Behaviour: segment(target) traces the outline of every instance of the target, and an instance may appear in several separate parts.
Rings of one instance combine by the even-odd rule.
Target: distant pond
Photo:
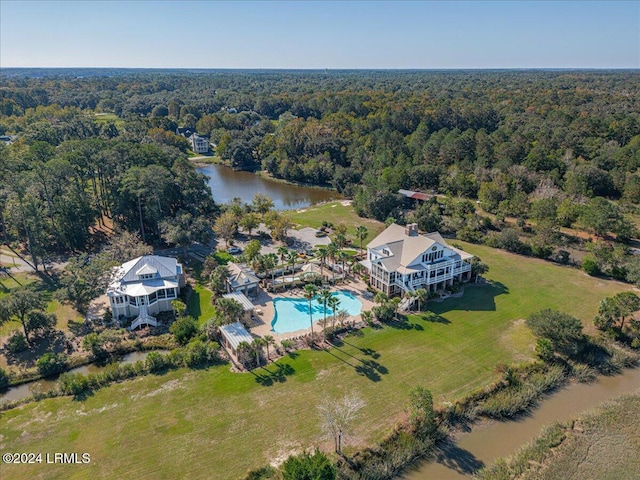
[[[218,203],[225,203],[236,197],[240,198],[245,202],[250,202],[254,194],[260,192],[273,199],[276,210],[283,210],[304,208],[312,204],[343,198],[337,192],[319,188],[290,185],[267,178],[261,177],[253,173],[244,171],[236,171],[226,166],[220,165],[211,165],[197,168],[198,172],[205,174],[209,178],[208,184],[212,191],[214,200]]]

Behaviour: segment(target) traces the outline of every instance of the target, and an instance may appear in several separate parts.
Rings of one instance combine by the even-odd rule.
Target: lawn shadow
[[[385,375],[388,374],[388,369],[383,365],[373,359],[362,359],[342,349],[337,346],[333,345],[331,349],[322,349],[326,352],[350,366],[354,368],[355,372],[359,375],[365,376],[370,380],[376,382],[381,381],[381,375]],[[356,348],[363,353],[374,358],[379,358],[380,355],[372,349],[361,349],[357,347]],[[330,350],[334,350],[342,354],[352,358],[360,364],[353,364]],[[349,345],[354,346],[347,342],[343,342]]]
[[[77,394],[73,395],[73,401],[77,401],[80,402],[86,400],[94,395],[94,393],[93,389],[87,389]]]
[[[67,322],[68,328],[70,332],[77,336],[81,336],[86,334],[90,332],[90,328],[88,324],[83,321],[76,321],[70,318]]]
[[[343,340],[338,344],[336,345],[341,346],[343,345],[341,344],[346,344],[361,351],[364,355],[370,356],[375,359],[377,359],[381,356],[378,352],[373,349],[369,348],[361,348],[346,341],[347,340]]]
[[[466,288],[463,297],[448,298],[441,302],[430,302],[429,306],[429,310],[433,313],[440,315],[447,312],[456,310],[473,311],[496,311],[495,297],[509,294],[509,288],[500,282],[492,282],[484,285],[472,288]]]
[[[451,322],[447,319],[446,318],[431,311],[425,311],[427,312],[423,312],[419,315],[420,319],[424,320],[429,322],[436,323],[450,324]]]
[[[59,330],[55,330],[48,335],[43,337],[39,337],[31,340],[31,344],[27,349],[20,352],[14,353],[9,352],[6,345],[0,349],[0,352],[5,355],[6,359],[8,365],[15,365],[21,368],[31,368],[35,366],[38,359],[46,353],[65,353],[67,344],[65,334]]]
[[[263,366],[258,369],[252,370],[251,372],[255,377],[255,381],[261,385],[266,386],[271,386],[275,383],[282,383],[286,381],[288,376],[295,374],[295,369],[289,364],[274,363],[270,366],[275,366],[274,370],[268,368],[268,366]]]
[[[202,313],[200,305],[200,293],[191,288],[189,288],[187,295],[187,306],[189,313],[189,315],[198,320]]]
[[[400,320],[391,320],[383,323],[388,327],[400,330],[423,330],[422,326],[416,323],[412,323],[408,321],[407,317],[404,317]]]

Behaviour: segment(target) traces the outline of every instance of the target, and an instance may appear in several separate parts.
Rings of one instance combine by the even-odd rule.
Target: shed
[[[236,322],[231,324],[225,325],[220,328],[221,335],[222,335],[225,347],[231,350],[232,354],[237,357],[237,347],[242,342],[246,342],[250,344],[253,342],[253,338],[240,322]]]
[[[252,312],[254,311],[255,307],[254,305],[244,293],[240,292],[232,292],[223,295],[223,299],[224,298],[232,299],[239,303],[243,306],[245,315],[245,320],[248,321],[251,319]]]

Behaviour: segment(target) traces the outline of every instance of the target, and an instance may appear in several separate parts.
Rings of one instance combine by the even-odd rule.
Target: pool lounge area
[[[275,312],[271,325],[271,331],[278,334],[284,334],[298,331],[306,329],[310,327],[309,309],[309,301],[301,297],[276,297],[272,299]],[[345,310],[351,316],[358,316],[362,311],[363,304],[355,294],[349,291],[343,290],[332,292],[332,296],[338,298],[340,302],[336,310]],[[314,325],[324,318],[324,304],[318,302],[318,297],[312,301],[311,314]],[[326,314],[328,322],[334,312],[327,306]]]

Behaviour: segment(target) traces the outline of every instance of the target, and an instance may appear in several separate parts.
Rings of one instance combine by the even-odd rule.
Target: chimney
[[[418,228],[417,223],[410,223],[412,224],[407,224],[405,227],[405,235],[408,236],[417,236],[418,234]]]

